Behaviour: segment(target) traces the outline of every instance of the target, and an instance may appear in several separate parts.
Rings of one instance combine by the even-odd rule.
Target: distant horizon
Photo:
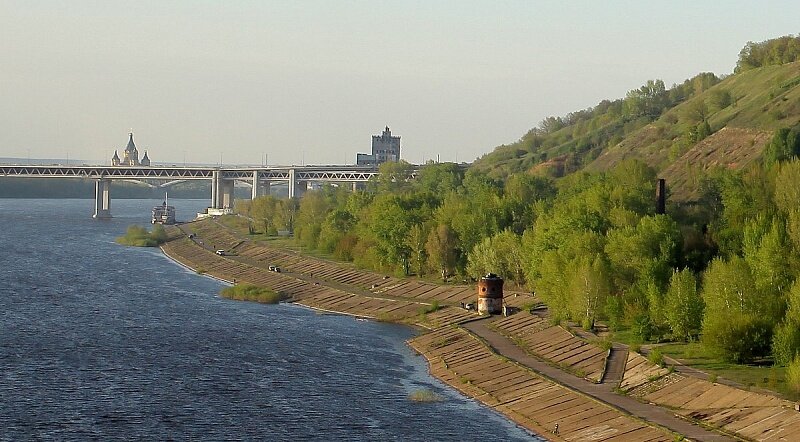
[[[0,165],[34,165],[95,166],[105,166],[112,167],[110,163],[110,159],[100,164],[95,164],[89,160],[76,158],[72,159],[62,158],[40,158],[0,157]],[[344,166],[356,166],[355,161],[351,163],[337,164],[324,164],[318,163],[296,164],[269,164],[243,163],[224,163],[220,165],[219,163],[179,163],[152,161],[152,166],[179,167],[285,167]],[[449,161],[442,161],[439,163],[454,163]],[[460,162],[459,164],[470,164],[467,162]],[[416,165],[425,165],[423,164],[409,163]]]
[[[668,87],[702,72],[730,74],[745,43],[796,33],[800,3],[781,0],[762,4],[733,0],[711,4],[683,1],[638,3],[620,2],[484,1],[469,0],[455,4],[414,0],[374,3],[264,1],[260,2],[201,3],[184,0],[165,2],[44,2],[4,1],[0,18],[0,38],[9,43],[0,47],[4,71],[1,108],[0,155],[18,158],[82,158],[92,162],[105,161],[126,144],[128,131],[133,130],[140,151],[149,150],[155,162],[213,164],[257,164],[267,155],[272,164],[343,164],[355,162],[357,152],[369,153],[371,137],[387,126],[401,138],[401,158],[417,165],[438,157],[443,161],[470,162],[500,145],[514,142],[548,116],[561,116],[619,98],[651,79],[662,79]]]

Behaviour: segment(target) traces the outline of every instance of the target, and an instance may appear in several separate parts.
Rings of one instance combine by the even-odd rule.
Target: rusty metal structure
[[[490,273],[479,279],[477,287],[478,294],[477,307],[478,313],[483,314],[502,314],[503,302],[503,286],[504,280],[494,273]]]
[[[666,192],[665,179],[662,178],[657,180],[656,197],[656,214],[665,214]]]

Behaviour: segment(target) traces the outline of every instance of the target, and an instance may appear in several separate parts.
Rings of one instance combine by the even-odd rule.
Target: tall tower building
[[[371,154],[357,154],[357,165],[378,165],[387,162],[396,162],[400,160],[400,136],[393,136],[388,126],[386,126],[382,134],[372,136],[372,150]]]

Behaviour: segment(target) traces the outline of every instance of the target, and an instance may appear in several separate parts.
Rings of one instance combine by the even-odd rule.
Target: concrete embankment
[[[242,240],[219,226],[207,223],[193,223],[169,230],[170,240],[161,247],[165,254],[197,272],[232,282],[260,285],[283,293],[296,303],[321,310],[417,325],[432,330],[408,342],[428,360],[432,374],[465,394],[491,406],[522,426],[549,439],[577,441],[626,440],[643,440],[664,441],[673,440],[674,434],[635,418],[577,391],[560,385],[497,353],[480,339],[459,325],[474,319],[477,315],[452,304],[473,300],[474,289],[467,286],[444,286],[418,281],[400,279],[349,268],[338,264]],[[513,303],[530,302],[522,295],[508,299]],[[268,266],[279,264],[283,272],[268,271]],[[225,249],[231,255],[221,256],[214,253],[215,249]],[[557,423],[559,427],[558,434],[553,433]]]
[[[446,327],[417,337],[409,341],[410,345],[428,359],[432,374],[462,392],[500,411],[515,421],[551,439],[575,441],[625,440],[638,441],[670,441],[675,438],[672,434],[647,424],[578,392],[541,377],[529,369],[495,353],[481,340],[461,327]],[[558,424],[558,435],[554,433]]]

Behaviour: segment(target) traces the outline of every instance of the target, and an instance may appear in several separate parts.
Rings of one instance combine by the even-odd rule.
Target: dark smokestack
[[[665,185],[665,179],[658,179],[656,193],[656,214],[665,214],[665,202],[666,198]]]

